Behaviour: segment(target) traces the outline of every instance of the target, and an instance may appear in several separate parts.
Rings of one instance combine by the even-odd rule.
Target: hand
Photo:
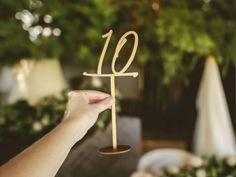
[[[83,131],[79,133],[82,134],[83,137],[89,129],[94,125],[98,117],[99,113],[111,107],[111,106],[115,101],[115,99],[108,94],[102,92],[89,90],[85,90],[81,91],[72,91],[68,93],[68,99],[67,108],[65,114],[64,122],[73,122],[73,123],[79,131]]]
[[[153,177],[153,175],[150,175],[152,174],[145,172],[139,171],[134,173],[130,176],[133,177]]]
[[[73,91],[68,94],[69,98],[65,115],[65,119],[61,123],[51,131],[20,154],[0,168],[0,176],[23,177],[32,177],[45,176],[52,177],[56,175],[56,173],[65,159],[73,145],[85,135],[89,128],[91,128],[97,120],[99,113],[110,107],[114,103],[115,99],[108,94],[96,91]]]

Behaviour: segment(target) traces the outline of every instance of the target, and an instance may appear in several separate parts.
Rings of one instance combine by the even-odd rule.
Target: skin
[[[105,93],[96,91],[73,91],[68,94],[68,101],[64,119],[61,123],[50,132],[14,158],[12,159],[1,167],[0,168],[0,177],[51,177],[55,176],[60,167],[67,156],[70,150],[75,143],[82,139],[89,129],[93,126],[96,121],[98,117],[99,113],[111,107],[111,106],[115,101],[115,99],[109,95]]]

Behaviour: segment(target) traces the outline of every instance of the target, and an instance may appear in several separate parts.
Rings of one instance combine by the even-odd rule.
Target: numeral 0
[[[119,40],[116,47],[114,55],[112,61],[112,72],[115,74],[119,73],[124,73],[128,68],[132,62],[136,53],[138,45],[138,36],[136,32],[134,31],[130,31],[126,33],[119,39]],[[134,37],[134,43],[133,47],[132,52],[127,62],[123,68],[119,71],[116,71],[115,67],[116,61],[119,56],[119,53],[120,51],[123,47],[127,41],[127,39],[126,37],[130,35],[133,35]],[[102,74],[102,68],[104,57],[108,47],[113,31],[111,29],[110,31],[102,36],[103,38],[107,38],[102,51],[99,61],[97,69],[97,74]]]

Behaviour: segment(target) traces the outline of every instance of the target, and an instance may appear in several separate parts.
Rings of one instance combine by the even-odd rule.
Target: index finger
[[[91,100],[102,100],[110,96],[110,94],[99,91],[93,90],[79,90],[75,91],[72,91],[68,93],[71,94],[76,93],[78,94],[82,93],[80,94],[84,94]]]

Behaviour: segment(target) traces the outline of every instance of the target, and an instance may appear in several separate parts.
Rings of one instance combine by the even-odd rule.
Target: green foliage
[[[152,1],[133,1],[93,0],[89,1],[83,0],[61,1],[55,0],[43,1],[41,6],[31,5],[42,1],[33,0],[32,1],[24,0],[18,1],[8,0],[1,0],[0,5],[0,37],[1,41],[0,50],[0,56],[1,64],[6,63],[15,63],[22,57],[39,59],[48,58],[57,58],[64,62],[89,66],[95,70],[100,53],[105,41],[100,36],[113,28],[114,31],[108,51],[105,57],[105,61],[109,63],[114,53],[114,48],[118,40],[122,34],[129,30],[134,30],[138,32],[140,39],[136,62],[141,67],[149,68],[150,65],[159,71],[151,71],[157,79],[155,82],[159,84],[155,91],[158,96],[166,94],[159,94],[165,91],[175,80],[186,85],[188,82],[188,75],[192,72],[195,67],[197,62],[205,58],[209,55],[214,55],[220,66],[222,73],[226,75],[229,65],[236,65],[236,10],[236,1],[232,0],[202,1],[195,0],[191,1],[186,0]],[[62,30],[59,37],[52,36],[48,37],[41,36],[33,42],[29,41],[28,32],[22,29],[20,21],[14,18],[15,13],[27,9],[33,14],[39,14],[40,20],[32,26],[42,25],[47,28],[48,24],[43,23],[42,19],[47,13],[53,17],[53,21],[50,25],[51,28],[57,27]],[[131,45],[131,42],[121,51],[119,62],[122,64],[130,53],[128,49]],[[152,8],[154,4],[157,8]]]
[[[41,5],[41,1],[34,1],[22,0],[16,2],[12,0],[6,1],[0,1],[1,6],[0,9],[0,40],[1,38],[0,54],[1,64],[13,64],[23,58],[34,58],[38,59],[59,57],[62,53],[62,46],[58,38],[52,35],[49,37],[43,37],[42,35],[37,38],[37,40],[30,40],[29,36],[30,32],[33,28],[37,26],[44,27],[53,27],[54,25],[50,25],[43,22],[43,15],[47,15],[43,13],[40,3]],[[30,12],[33,17],[34,17],[33,22],[29,22],[29,18],[33,18],[28,16],[27,20],[30,25],[27,26],[25,22],[25,25],[22,20],[17,19],[16,14],[24,11]],[[39,3],[37,6],[36,3]]]
[[[171,8],[161,11],[156,22],[156,30],[157,42],[160,47],[164,47],[166,49],[160,51],[160,58],[163,63],[163,67],[165,72],[164,76],[164,83],[169,83],[171,78],[178,72],[183,70],[185,60],[190,60],[189,65],[188,70],[192,64],[196,59],[201,57],[206,56],[211,53],[212,49],[214,49],[214,43],[204,30],[205,23],[202,12],[198,10],[192,11],[189,9],[181,7],[178,11],[178,15],[176,15],[177,9]],[[187,55],[194,55],[196,58],[186,58]],[[196,19],[194,23],[191,24],[191,21]],[[189,16],[190,12],[193,15]]]
[[[144,39],[146,46],[144,51],[150,54],[142,54],[146,56],[144,61],[148,61],[156,60],[158,64],[160,64],[162,69],[159,74],[162,75],[164,85],[165,84],[169,84],[176,76],[176,74],[181,75],[183,80],[186,80],[189,72],[193,70],[197,61],[211,54],[215,55],[219,63],[226,69],[228,65],[233,64],[235,65],[236,59],[235,50],[232,49],[235,48],[236,26],[235,19],[236,15],[233,9],[236,7],[235,1],[231,3],[220,1],[208,1],[210,2],[188,1],[184,0],[178,1],[161,1],[161,6],[159,11],[152,15],[147,16],[143,14],[151,10],[150,8],[144,11],[142,14],[144,18],[142,26],[144,27],[141,35],[145,33]],[[149,49],[145,49],[148,45]]]
[[[51,1],[23,0],[16,2],[12,0],[2,0],[1,3],[0,19],[1,17],[0,30],[0,35],[2,42],[0,53],[1,60],[7,58],[17,62],[20,57],[42,58],[57,57],[67,60],[90,65],[96,63],[98,57],[104,41],[101,37],[102,34],[113,28],[115,31],[113,35],[113,45],[121,34],[131,29],[138,31],[141,39],[140,51],[138,57],[139,63],[143,64],[150,60],[159,60],[163,61],[163,66],[170,76],[177,72],[184,59],[186,54],[190,54],[199,57],[214,53],[220,61],[235,62],[235,50],[231,50],[235,45],[235,20],[236,15],[234,10],[236,3],[232,0],[226,2],[222,0],[205,2],[181,0],[177,2],[173,0],[160,2],[160,9],[156,10],[152,9],[152,3],[143,1],[138,3],[122,1],[118,2],[114,2],[110,0],[74,1],[70,1],[66,2],[54,0]],[[20,21],[15,18],[15,14],[27,8],[33,14],[39,15],[39,21],[35,22],[34,25],[39,25],[56,27],[57,26],[62,30],[62,34],[59,38],[51,36],[47,38],[41,37],[32,43],[27,36],[27,32],[22,29]],[[53,18],[53,22],[49,25],[43,22],[42,17],[49,13]],[[7,55],[8,51],[15,49],[11,56]],[[34,5],[41,1],[41,6]]]
[[[63,32],[62,39],[61,39],[64,45],[64,50],[67,52],[64,52],[62,58],[65,60],[70,60],[78,64],[93,66],[97,65],[97,61],[100,54],[101,49],[103,42],[101,35],[106,32],[112,27],[112,23],[115,18],[114,14],[117,6],[112,6],[109,1],[97,0],[91,1],[87,1],[71,1],[61,5],[64,10],[63,14],[58,14],[57,19],[58,19],[58,23],[61,27]],[[50,12],[56,16],[57,10],[52,10],[55,8],[51,9],[50,8]]]
[[[97,63],[98,53],[102,42],[101,35],[112,27],[111,23],[115,19],[114,12],[117,6],[112,6],[109,1],[96,0],[90,1],[73,1],[63,2],[54,0],[50,1],[20,1],[17,6],[11,1],[4,0],[0,2],[1,6],[0,15],[1,20],[0,27],[0,38],[2,39],[1,43],[0,52],[1,63],[16,63],[21,57],[28,58],[42,59],[45,58],[58,58],[62,59],[66,62],[82,63],[87,65],[91,65]],[[27,30],[24,30],[20,21],[15,18],[16,12],[21,12],[24,10],[28,10],[33,15],[38,15],[40,19],[32,24],[32,27],[40,26],[53,28],[58,26],[62,33],[60,37],[56,37],[52,35],[48,37],[40,36],[34,41],[30,41]],[[43,21],[43,17],[48,14],[53,17],[52,23],[48,24]],[[36,3],[41,2],[41,5],[36,6],[31,4],[38,4]],[[5,14],[6,10],[11,9],[9,13]]]

